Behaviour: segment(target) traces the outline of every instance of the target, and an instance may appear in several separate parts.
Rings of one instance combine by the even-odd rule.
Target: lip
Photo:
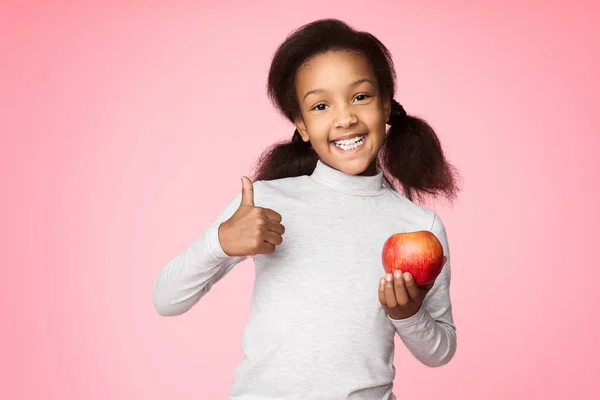
[[[330,145],[335,153],[345,156],[345,157],[352,156],[356,153],[363,151],[366,147],[365,147],[369,141],[369,135],[364,133],[365,137],[365,138],[363,142],[359,147],[349,150],[344,150],[335,145],[334,142],[331,142]],[[353,135],[356,136],[360,136],[364,134],[358,134],[360,135]],[[339,140],[341,139],[337,139],[335,140]]]
[[[361,136],[365,136],[368,134],[364,132],[360,132],[358,133],[353,133],[341,136],[330,141],[332,143],[336,142],[336,141],[352,139],[352,138]]]

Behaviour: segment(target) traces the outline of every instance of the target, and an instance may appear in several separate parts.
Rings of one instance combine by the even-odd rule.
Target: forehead
[[[372,66],[362,54],[344,51],[333,51],[317,55],[312,58],[300,67],[297,73],[296,80],[297,89],[299,94],[316,88],[329,89],[333,89],[338,86],[343,87],[359,79],[367,78],[376,83],[376,79]]]

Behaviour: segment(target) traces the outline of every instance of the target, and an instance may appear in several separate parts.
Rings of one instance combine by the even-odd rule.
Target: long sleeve
[[[456,329],[453,319],[450,295],[450,284],[451,276],[449,247],[445,227],[436,212],[433,219],[431,230],[441,242],[447,261],[431,290],[427,295],[420,310],[414,315],[408,318],[400,320],[390,319],[404,344],[415,358],[428,367],[438,367],[447,364],[455,354],[457,345]]]
[[[184,251],[172,259],[160,272],[154,283],[152,297],[156,311],[162,316],[175,316],[185,313],[193,306],[210,290],[212,286],[226,275],[234,266],[248,257],[230,257],[223,251],[218,238],[218,230],[221,223],[229,218],[236,211],[241,201],[241,194],[238,194],[225,208],[214,222]]]

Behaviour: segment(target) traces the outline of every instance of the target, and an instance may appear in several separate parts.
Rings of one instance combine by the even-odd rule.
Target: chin
[[[372,163],[373,160],[365,159],[354,159],[356,160],[338,161],[333,163],[333,167],[344,173],[348,175],[359,175],[365,172],[369,167]]]
[[[323,151],[325,157],[321,158],[330,166],[348,175],[360,175],[366,172],[371,173],[370,168],[373,164],[377,154],[375,150],[379,148],[376,144],[372,135],[368,133],[362,145],[349,150],[345,149],[343,150],[331,143],[329,143],[328,151]]]

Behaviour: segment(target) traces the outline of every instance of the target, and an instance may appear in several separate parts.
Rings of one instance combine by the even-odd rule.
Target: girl
[[[268,94],[280,111],[297,127],[291,140],[268,149],[260,158],[254,182],[243,176],[242,189],[198,239],[165,266],[154,283],[153,300],[159,315],[178,316],[196,304],[213,286],[243,260],[252,256],[256,268],[251,310],[242,343],[245,356],[236,370],[229,397],[240,400],[293,399],[351,399],[355,400],[394,399],[394,334],[398,335],[417,360],[433,368],[449,363],[456,350],[456,335],[449,292],[450,278],[449,249],[444,225],[435,212],[412,203],[415,197],[444,195],[452,200],[457,191],[453,167],[447,162],[435,133],[424,121],[408,115],[394,99],[395,79],[393,62],[387,48],[371,34],[354,30],[339,20],[320,20],[302,27],[287,38],[275,54],[268,77]],[[396,232],[430,230],[442,242],[446,263],[434,284],[419,288],[408,273],[382,277],[381,250],[385,239]]]

